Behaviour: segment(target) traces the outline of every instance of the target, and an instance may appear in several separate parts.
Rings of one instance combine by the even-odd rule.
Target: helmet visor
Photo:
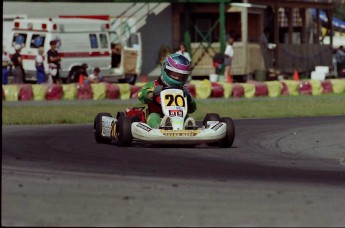
[[[183,82],[187,81],[189,74],[184,74],[168,70],[167,68],[166,71],[166,72],[168,76],[178,81]]]

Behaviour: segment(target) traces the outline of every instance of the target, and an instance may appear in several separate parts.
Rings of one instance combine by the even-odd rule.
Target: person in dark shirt
[[[22,55],[20,54],[22,47],[21,45],[17,44],[16,44],[14,48],[15,48],[15,55],[14,53],[11,59],[14,68],[12,72],[14,76],[14,83],[23,83],[25,79],[25,73],[22,62]]]
[[[56,51],[57,42],[54,40],[49,42],[51,47],[48,51],[47,53],[49,68],[49,73],[52,77],[53,81],[53,83],[56,83],[61,84],[61,81],[59,73],[60,67],[60,63],[61,59],[57,50]]]
[[[88,65],[85,63],[81,64],[83,65],[73,67],[69,73],[67,77],[67,83],[78,83],[80,81],[80,77],[88,77],[87,68],[88,70]]]
[[[119,47],[115,44],[111,44],[112,56],[111,54],[112,64],[111,62],[112,68],[116,68],[119,67],[121,60],[121,51]]]

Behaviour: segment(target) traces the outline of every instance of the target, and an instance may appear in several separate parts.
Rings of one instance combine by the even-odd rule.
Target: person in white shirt
[[[93,74],[91,74],[87,77],[83,78],[86,80],[84,82],[88,84],[93,83],[97,83],[102,82],[103,78],[104,77],[100,76],[100,69],[99,67],[95,67],[93,71]]]
[[[7,52],[3,50],[5,49],[4,48],[3,46],[2,63],[2,84],[4,85],[8,84],[8,79],[9,69],[11,66],[11,60]]]
[[[228,42],[224,53],[225,57],[224,60],[225,70],[224,72],[228,82],[232,82],[231,70],[231,66],[233,58],[234,53],[233,46],[232,46],[234,41],[233,38],[229,37],[227,41]]]
[[[41,46],[38,50],[38,55],[36,56],[35,63],[36,69],[37,83],[40,84],[45,83],[46,81],[46,76],[44,66],[44,56],[43,58],[44,48],[42,47]]]
[[[191,58],[189,54],[186,50],[187,50],[186,47],[187,46],[183,43],[180,44],[180,49],[175,53],[178,54],[182,54],[184,56],[191,62]]]

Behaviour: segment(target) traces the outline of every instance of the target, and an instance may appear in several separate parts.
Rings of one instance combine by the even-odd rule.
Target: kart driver
[[[163,127],[167,127],[171,126],[170,117],[164,116],[161,122],[161,117],[163,117],[163,113],[161,109],[161,106],[156,100],[163,88],[170,88],[168,87],[180,88],[184,93],[187,98],[188,113],[193,113],[196,109],[196,102],[192,97],[188,89],[184,86],[188,78],[190,71],[191,66],[190,62],[187,58],[180,54],[171,54],[165,58],[162,64],[161,71],[161,75],[157,78],[159,79],[149,82],[143,86],[139,92],[138,97],[139,101],[143,103],[148,105],[149,114],[147,118],[147,123],[150,127],[154,128]],[[191,126],[195,126],[195,120],[187,115],[187,118],[184,125]]]

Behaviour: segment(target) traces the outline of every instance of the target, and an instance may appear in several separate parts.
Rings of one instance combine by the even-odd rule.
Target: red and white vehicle
[[[13,28],[6,46],[7,51],[11,54],[15,52],[14,45],[19,44],[23,47],[21,53],[23,57],[23,66],[26,73],[26,80],[31,81],[36,81],[35,72],[35,59],[38,52],[38,48],[44,47],[46,72],[48,72],[48,66],[46,54],[50,47],[50,41],[55,40],[58,42],[57,49],[61,58],[61,68],[60,75],[62,79],[66,78],[72,68],[83,63],[88,64],[90,71],[95,67],[99,67],[103,76],[110,81],[115,81],[126,78],[130,80],[140,74],[142,62],[142,46],[140,33],[133,33],[127,23],[127,29],[126,34],[120,34],[119,29],[113,25],[122,25],[130,18],[114,18],[112,19],[108,16],[75,16],[65,16],[65,17],[41,19],[15,19]],[[112,67],[112,45],[117,45],[121,52],[121,63],[116,67]]]

